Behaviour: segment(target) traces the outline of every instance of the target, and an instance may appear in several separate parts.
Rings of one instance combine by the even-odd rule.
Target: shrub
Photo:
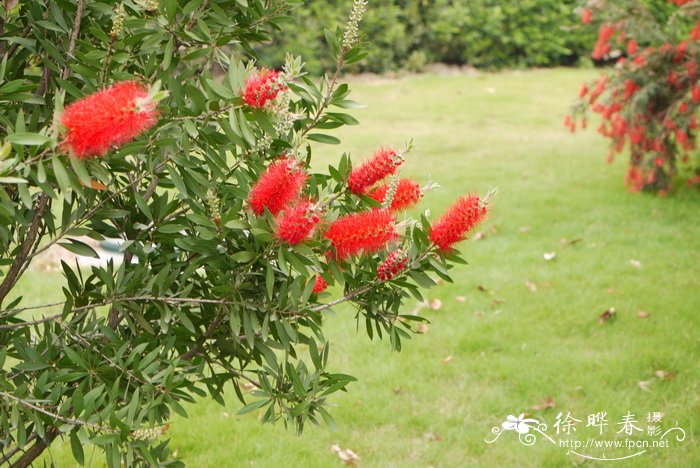
[[[700,0],[627,0],[619,2],[590,2],[581,11],[582,22],[598,28],[598,37],[592,54],[595,60],[616,59],[615,67],[605,72],[596,82],[582,85],[579,95],[580,99],[574,110],[574,116],[567,116],[565,122],[573,132],[579,120],[584,128],[587,124],[586,114],[590,111],[600,115],[603,120],[597,130],[611,141],[609,160],[629,146],[630,162],[626,182],[631,191],[648,190],[666,194],[680,169],[696,170],[687,182],[698,183],[698,161],[691,161],[695,149],[698,107],[700,98]]]
[[[457,207],[433,231],[426,216],[397,223],[398,211],[418,201],[421,188],[397,178],[406,150],[381,149],[368,163],[358,166],[345,154],[326,173],[310,171],[313,143],[339,144],[327,131],[358,122],[343,110],[356,107],[347,85],[337,82],[342,65],[356,63],[366,52],[356,41],[365,1],[356,0],[347,27],[326,34],[327,46],[337,69],[331,77],[315,80],[303,73],[302,59],[288,56],[281,71],[258,69],[235,58],[267,38],[290,4],[255,0],[174,0],[134,2],[39,0],[31,2],[5,2],[0,45],[0,122],[6,136],[0,147],[0,464],[29,465],[58,437],[68,439],[77,463],[84,464],[84,444],[103,450],[109,467],[175,463],[161,438],[173,413],[187,416],[183,404],[207,396],[223,404],[223,389],[231,387],[244,406],[240,413],[259,412],[263,421],[282,420],[301,431],[307,423],[333,422],[324,405],[332,393],[346,389],[353,377],[327,369],[330,347],[323,333],[324,313],[335,306],[351,302],[369,337],[388,337],[396,350],[424,318],[402,314],[401,304],[441,278],[447,280],[453,262],[464,262],[453,248],[479,219]],[[91,266],[61,261],[63,300],[57,304],[26,303],[15,286],[39,254],[57,246],[84,257],[99,255],[86,240],[120,239],[122,261]],[[469,206],[481,216],[489,201],[486,197]],[[439,248],[430,237],[439,236]]]

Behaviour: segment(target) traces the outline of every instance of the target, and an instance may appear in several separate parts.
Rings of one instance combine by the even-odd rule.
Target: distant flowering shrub
[[[649,190],[664,194],[670,189],[675,175],[686,172],[688,184],[700,183],[700,168],[696,150],[700,97],[700,0],[626,0],[618,2],[587,1],[582,12],[582,23],[595,25],[598,29],[598,37],[591,56],[596,60],[615,59],[617,64],[593,83],[583,85],[579,93],[579,100],[571,115],[566,115],[564,123],[573,133],[579,122],[582,128],[587,127],[587,114],[590,110],[601,117],[602,121],[597,127],[599,133],[611,140],[608,159],[612,160],[614,155],[628,149],[631,158],[625,182],[632,191]]]
[[[61,118],[61,122],[66,128],[65,146],[71,155],[78,158],[85,158],[103,155],[111,147],[121,145],[132,140],[156,123],[157,115],[154,104],[145,87],[137,82],[129,81],[119,83],[80,99],[67,106]]]
[[[343,110],[356,107],[347,84],[339,83],[343,66],[357,63],[366,55],[358,27],[368,2],[354,0],[346,26],[326,33],[327,49],[337,68],[329,77],[309,77],[300,58],[289,54],[281,71],[259,70],[237,58],[253,51],[255,41],[265,40],[291,2],[239,1],[37,1],[5,2],[0,23],[0,338],[0,466],[31,466],[56,439],[65,439],[78,465],[86,463],[85,450],[102,450],[107,467],[182,466],[163,439],[174,415],[188,416],[183,405],[207,397],[220,401],[231,388],[241,404],[240,414],[255,412],[263,422],[282,420],[300,431],[309,423],[334,422],[326,406],[333,393],[345,389],[355,379],[330,367],[330,344],[324,336],[324,312],[336,307],[354,307],[368,335],[386,337],[397,351],[425,319],[403,311],[406,302],[448,275],[452,263],[465,263],[454,248],[486,211],[486,200],[468,197],[431,226],[427,210],[413,219],[403,210],[416,205],[423,193],[418,183],[398,176],[407,150],[381,149],[361,164],[342,153],[324,170],[314,169],[315,144],[340,144],[328,131],[359,122]],[[62,301],[29,305],[15,287],[39,255],[52,247],[76,254],[76,261],[60,262],[61,274],[51,278]],[[120,245],[119,256],[101,260],[94,243],[109,239]]]

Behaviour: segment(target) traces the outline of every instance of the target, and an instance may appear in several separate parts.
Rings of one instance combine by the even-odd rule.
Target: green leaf
[[[84,453],[81,441],[79,440],[77,430],[75,430],[70,433],[69,439],[70,437],[70,442],[71,448],[73,455],[76,460],[81,466],[84,465]]]
[[[41,134],[25,132],[21,132],[19,133],[15,133],[7,136],[7,140],[14,144],[18,144],[28,146],[41,146],[46,144],[52,141],[51,138]]]
[[[306,137],[310,140],[315,141],[320,143],[336,145],[342,142],[337,138],[329,135],[321,134],[310,134]]]
[[[60,242],[57,244],[73,253],[78,254],[76,255],[95,258],[99,258],[99,256],[95,250],[87,244],[77,240],[69,238],[68,241],[70,242]]]

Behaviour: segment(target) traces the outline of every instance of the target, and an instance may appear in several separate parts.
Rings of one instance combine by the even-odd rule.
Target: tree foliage
[[[307,423],[333,422],[324,405],[332,393],[344,390],[354,378],[327,368],[331,348],[323,333],[323,312],[347,302],[355,306],[355,318],[370,337],[388,338],[396,350],[424,318],[402,313],[401,304],[441,278],[448,281],[452,262],[463,262],[456,251],[435,246],[428,218],[399,220],[392,198],[403,190],[395,170],[362,172],[365,181],[379,182],[372,174],[390,177],[379,198],[370,186],[356,193],[348,189],[348,178],[359,167],[345,153],[325,171],[311,173],[312,144],[339,144],[329,130],[358,123],[346,110],[357,107],[348,86],[337,81],[342,67],[359,62],[367,53],[356,33],[366,2],[356,0],[347,26],[324,31],[327,46],[336,66],[333,74],[314,79],[304,73],[302,60],[288,55],[283,69],[271,74],[241,60],[267,39],[295,2],[252,0],[148,0],[100,1],[36,0],[4,3],[0,28],[0,267],[0,461],[26,467],[57,437],[68,439],[77,463],[85,463],[85,445],[103,450],[109,467],[174,463],[162,436],[173,414],[187,415],[182,405],[207,396],[223,404],[223,389],[231,387],[244,406],[240,413],[259,412],[265,422],[278,420],[302,430]],[[98,255],[86,240],[119,239],[122,261],[89,266],[61,261],[63,302],[42,305],[17,295],[16,284],[39,254],[57,246],[84,257]],[[440,238],[456,242],[484,215],[486,199],[462,201],[440,221]],[[304,174],[293,202],[274,214],[268,201],[278,188],[267,179],[281,159]],[[381,243],[367,225],[348,220],[368,218],[386,233]],[[131,126],[142,111],[155,118],[137,129]],[[386,152],[398,166],[407,150]],[[251,198],[263,200],[260,211],[251,210]],[[418,198],[406,192],[402,206]],[[105,121],[114,123],[114,133],[105,130]],[[88,144],[78,152],[75,140]]]

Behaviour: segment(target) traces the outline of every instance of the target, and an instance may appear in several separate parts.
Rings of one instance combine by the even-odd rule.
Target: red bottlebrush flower
[[[390,175],[394,174],[403,161],[401,157],[394,150],[387,148],[379,148],[372,158],[366,161],[358,167],[352,170],[348,180],[348,185],[351,191],[356,194],[360,194],[365,193],[368,188]]]
[[[399,249],[390,253],[388,257],[377,267],[377,277],[382,281],[388,281],[394,278],[399,273],[405,269],[408,263],[408,256],[403,250]]]
[[[312,204],[308,201],[301,201],[295,205],[285,209],[280,216],[277,221],[275,232],[277,238],[286,242],[292,246],[306,239],[320,221],[320,218]]]
[[[262,69],[247,80],[243,96],[244,102],[249,106],[255,108],[263,108],[269,102],[275,99],[280,92],[287,88],[279,82],[279,72],[267,69]]]
[[[667,76],[667,81],[670,85],[674,86],[678,85],[679,79],[678,74],[674,71],[670,71]]]
[[[636,192],[640,191],[642,187],[643,183],[643,176],[641,171],[638,167],[630,166],[627,173],[625,181],[628,190]]]
[[[392,214],[386,210],[373,210],[344,216],[331,223],[325,235],[330,240],[336,252],[336,258],[343,259],[355,254],[375,252],[385,247],[387,243],[398,237],[394,224],[395,220]]]
[[[431,241],[441,250],[446,250],[456,243],[466,239],[466,234],[484,218],[487,212],[487,207],[483,205],[480,197],[473,195],[468,195],[459,198],[431,228],[430,235]]]
[[[682,102],[679,107],[679,112],[685,114],[683,113],[687,113],[689,109],[689,106],[687,102]]]
[[[640,145],[644,141],[646,134],[644,126],[638,125],[636,127],[630,128],[628,132],[630,141],[634,145]]]
[[[695,41],[696,41],[700,40],[700,22],[697,22],[691,31],[690,36],[690,40]]]
[[[632,56],[637,54],[639,47],[637,42],[633,40],[629,40],[631,41],[628,41],[626,47],[628,55]]]
[[[691,87],[691,94],[693,102],[696,104],[700,103],[700,86],[696,84]]]
[[[121,145],[132,140],[141,133],[154,125],[158,119],[154,103],[150,100],[147,89],[137,82],[128,81],[118,83],[108,88],[85,97],[66,107],[60,121],[68,130],[63,145],[70,151],[70,155],[81,159],[96,156],[102,156],[110,147]]]
[[[316,294],[320,293],[326,290],[328,286],[328,284],[323,277],[319,274],[318,274],[315,279],[315,283],[312,292]]]
[[[266,207],[275,216],[300,195],[299,194],[307,179],[307,174],[296,160],[283,156],[272,162],[253,187],[249,195],[248,202],[256,215],[261,215]]]
[[[417,204],[422,195],[422,192],[419,185],[409,179],[401,179],[398,183],[389,210],[396,212],[409,208]],[[383,184],[370,193],[369,196],[378,202],[383,203],[390,188],[390,184]]]
[[[627,100],[631,99],[634,95],[638,91],[641,89],[633,80],[626,80],[625,85],[624,95],[624,99]]]
[[[586,83],[582,84],[579,93],[579,98],[584,98],[588,93],[589,89]]]
[[[581,19],[582,23],[586,25],[590,24],[593,18],[593,13],[591,9],[586,8],[582,10],[581,15]]]

